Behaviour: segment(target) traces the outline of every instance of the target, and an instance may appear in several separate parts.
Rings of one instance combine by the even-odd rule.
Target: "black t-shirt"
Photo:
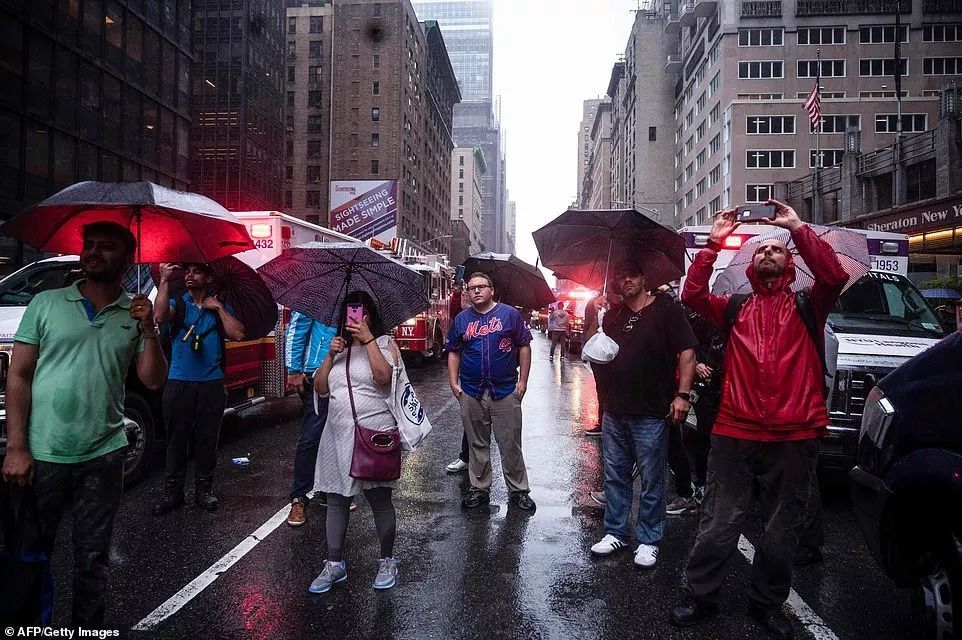
[[[676,373],[678,353],[687,349],[696,347],[698,343],[681,306],[665,296],[658,295],[650,305],[636,315],[625,305],[616,306],[605,314],[603,324],[604,332],[619,345],[619,353],[613,361],[603,366],[608,384],[606,409],[617,414],[662,418],[666,416],[677,391]]]

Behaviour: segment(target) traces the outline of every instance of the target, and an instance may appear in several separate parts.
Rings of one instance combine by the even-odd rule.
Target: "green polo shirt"
[[[79,292],[80,280],[69,287],[38,293],[28,306],[13,340],[38,346],[38,359],[31,389],[32,393],[28,427],[28,443],[31,454],[37,460],[56,463],[77,463],[86,461],[127,446],[123,417],[126,377],[133,358],[144,349],[144,339],[130,315],[130,299],[125,293],[94,316],[92,304]]]

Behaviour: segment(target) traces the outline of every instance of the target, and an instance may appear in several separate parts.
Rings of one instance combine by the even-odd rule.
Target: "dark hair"
[[[645,274],[643,266],[636,260],[629,258],[619,263],[613,273],[616,277],[620,273],[630,273],[644,276]]]
[[[86,224],[82,229],[82,236],[85,241],[90,234],[100,234],[108,236],[116,240],[122,244],[127,252],[128,256],[132,258],[135,256],[137,245],[137,240],[131,231],[125,227],[117,223],[108,221],[99,221]]]
[[[185,270],[191,267],[193,267],[209,276],[213,276],[214,272],[213,267],[209,263],[195,262],[186,262],[181,265]]]
[[[465,280],[465,289],[470,281],[475,278],[484,278],[493,289],[495,288],[495,284],[493,278],[488,274],[480,271],[471,273]]]
[[[344,304],[345,308],[349,304],[363,304],[369,317],[369,327],[374,337],[377,338],[387,333],[373,299],[367,292],[361,291],[351,291],[345,298]],[[342,319],[342,323],[347,321]]]

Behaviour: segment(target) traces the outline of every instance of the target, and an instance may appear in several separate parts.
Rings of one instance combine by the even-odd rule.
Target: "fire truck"
[[[263,339],[226,342],[226,388],[229,393],[225,416],[283,395],[286,372],[284,362],[284,330],[289,316],[287,312],[281,314],[274,332]],[[4,388],[0,393],[0,457],[5,453],[5,379],[13,349],[13,338],[27,305],[34,296],[44,290],[66,286],[82,275],[78,256],[65,255],[42,260],[29,264],[0,281],[0,383]],[[255,269],[292,246],[308,242],[360,242],[354,238],[276,211],[233,213],[246,224],[257,248],[236,256]],[[146,472],[153,454],[165,434],[159,393],[146,389],[135,375],[128,375],[125,402],[125,427],[128,440],[124,477],[128,484],[140,479]],[[147,271],[143,266],[132,269],[124,283],[131,293],[136,291],[138,277],[142,290],[154,299],[156,291]]]
[[[394,330],[393,334],[403,354],[407,354],[416,366],[432,361],[438,361],[442,358],[444,340],[450,328],[452,320],[449,309],[450,296],[456,269],[448,264],[446,256],[431,252],[411,240],[395,238],[389,246],[373,241],[372,247],[401,262],[422,275],[431,304],[429,309],[406,321]]]

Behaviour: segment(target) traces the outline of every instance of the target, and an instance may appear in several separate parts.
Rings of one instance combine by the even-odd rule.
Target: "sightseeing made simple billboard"
[[[343,180],[331,182],[330,197],[329,227],[336,231],[347,234],[364,241],[373,238],[389,243],[397,234],[397,217],[398,209],[397,188],[398,184],[396,180]]]

